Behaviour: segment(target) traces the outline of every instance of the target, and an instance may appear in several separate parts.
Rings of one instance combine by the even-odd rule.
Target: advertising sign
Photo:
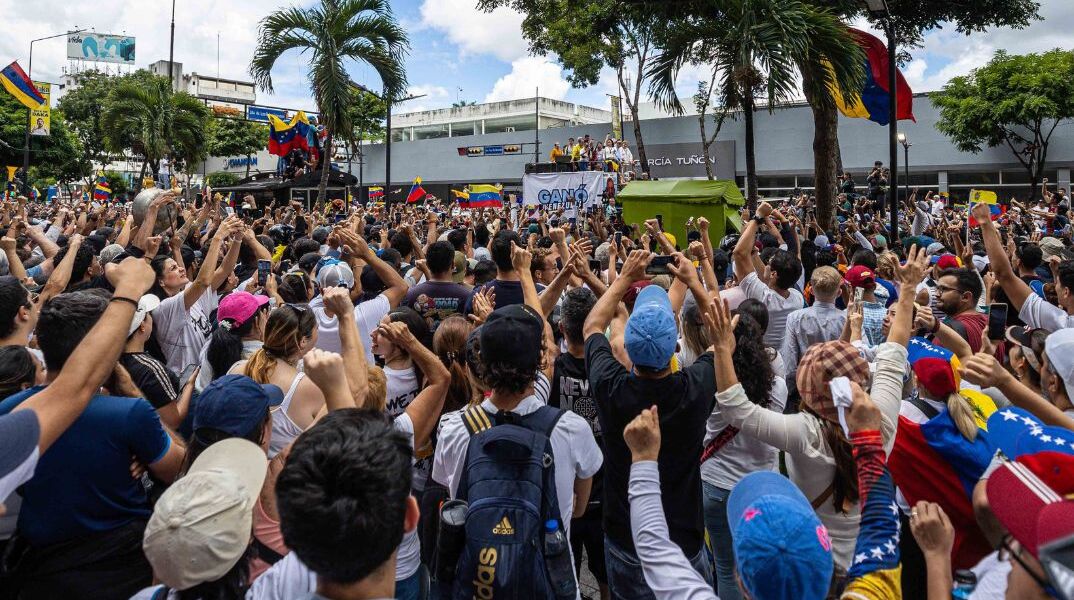
[[[134,65],[135,61],[135,37],[84,32],[69,34],[67,38],[67,55],[70,60],[84,60]]]
[[[704,154],[700,142],[645,145],[646,155],[651,174],[657,178],[687,177],[692,178],[702,178],[706,176]],[[710,161],[714,175],[718,179],[735,179],[735,142],[731,140],[719,140],[710,147]]]
[[[614,195],[614,173],[608,173],[592,171],[527,174],[523,176],[523,197],[527,206],[540,206],[548,210],[564,209],[564,218],[577,218],[577,209],[585,209],[605,205]]]
[[[622,139],[622,127],[621,104],[621,100],[619,96],[610,96],[612,131],[612,137],[618,140]]]
[[[252,105],[247,107],[247,114],[246,118],[249,120],[267,123],[269,115],[273,115],[286,122],[290,120],[290,116],[286,110],[257,106]]]
[[[50,136],[50,95],[51,83],[33,82],[44,98],[44,103],[38,108],[29,110],[29,122],[30,134],[34,136]]]

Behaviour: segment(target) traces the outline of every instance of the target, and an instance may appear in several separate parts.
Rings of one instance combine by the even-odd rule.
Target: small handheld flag
[[[23,105],[30,109],[39,108],[46,100],[15,60],[0,72],[0,84]]]
[[[111,192],[110,186],[105,176],[102,174],[98,179],[94,188],[93,197],[95,200],[106,201],[110,200]]]
[[[995,221],[1005,214],[1007,210],[1007,206],[998,204],[998,197],[995,192],[986,190],[970,190],[970,204],[971,214],[969,218],[969,227],[976,227],[979,223],[972,215],[972,206],[975,204],[984,204],[989,205],[991,220]]]
[[[406,199],[407,203],[414,203],[424,197],[427,193],[421,185],[422,181],[420,177],[416,177]]]

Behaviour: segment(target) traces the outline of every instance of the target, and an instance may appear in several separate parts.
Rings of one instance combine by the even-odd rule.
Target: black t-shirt
[[[1008,305],[1007,320],[1006,322],[1007,326],[1023,326],[1026,324],[1020,319],[1018,310],[1013,304],[1005,292],[1002,288],[998,288],[995,293],[992,302],[1006,304]],[[1035,276],[1020,276],[1021,279],[1034,290],[1043,289],[1043,283],[1042,278]]]
[[[163,363],[144,352],[137,353],[123,353],[120,358],[120,363],[129,373],[134,383],[143,393],[146,399],[155,409],[159,409],[175,401],[178,397],[180,386],[178,377]]]
[[[454,314],[461,313],[470,299],[471,290],[463,285],[452,282],[436,281],[427,281],[410,288],[404,300],[402,305],[412,308],[425,318],[430,330],[434,331],[444,319]]]
[[[555,362],[548,403],[552,407],[573,411],[584,419],[590,425],[598,445],[603,453],[603,441],[596,406],[587,372],[584,358],[576,358],[568,353],[560,353]],[[602,505],[603,497],[603,467],[594,475],[586,514]]]
[[[662,500],[672,542],[677,543],[687,557],[695,556],[701,550],[703,526],[700,472],[698,462],[702,451],[707,419],[714,406],[716,388],[712,353],[704,353],[690,367],[660,379],[643,379],[632,375],[614,358],[608,339],[603,334],[593,334],[585,341],[586,361],[588,377],[604,439],[604,467],[605,479],[604,522],[605,532],[618,547],[633,551],[629,512],[628,487],[632,457],[622,435],[626,425],[643,410],[654,405],[658,407],[662,441],[658,462],[660,473]]]

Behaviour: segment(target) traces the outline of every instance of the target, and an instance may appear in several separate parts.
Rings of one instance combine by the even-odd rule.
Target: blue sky
[[[617,87],[610,71],[595,87],[579,90],[570,87],[553,57],[531,57],[519,30],[521,16],[501,8],[490,15],[477,10],[474,0],[395,0],[391,6],[408,32],[413,46],[406,62],[412,93],[427,95],[404,105],[401,111],[449,106],[456,98],[480,102],[533,96],[535,87],[540,87],[541,95],[603,107]],[[137,37],[137,67],[168,57],[168,35],[171,4],[166,0],[105,0],[77,3],[66,0],[36,0],[31,4],[16,0],[0,0],[0,9],[5,16],[5,36],[0,37],[0,63],[16,59],[26,68],[29,40],[84,26],[103,33],[123,33]],[[217,73],[217,35],[221,36],[219,70],[222,77],[248,79],[247,67],[257,39],[257,21],[273,9],[290,5],[297,0],[177,0],[175,58],[186,70],[211,75]],[[987,61],[997,48],[1019,53],[1070,46],[1069,32],[1074,29],[1074,11],[1069,11],[1069,0],[1040,0],[1044,20],[1023,31],[996,30],[967,37],[948,29],[928,33],[924,47],[913,51],[914,60],[904,71],[914,91],[938,90],[952,76],[964,74]],[[258,93],[261,103],[308,109],[313,108],[308,92],[303,56],[291,53],[274,70],[275,94]],[[63,37],[34,45],[34,79],[58,82],[67,66]],[[377,88],[376,75],[366,67],[351,65],[352,77]],[[699,72],[687,69],[679,80],[680,91],[691,95]]]

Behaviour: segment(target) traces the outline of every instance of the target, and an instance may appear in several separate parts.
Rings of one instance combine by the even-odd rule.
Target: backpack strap
[[[550,440],[553,432],[559,421],[566,412],[566,410],[560,408],[556,408],[546,405],[542,405],[535,411],[524,417],[529,429],[543,433]]]
[[[931,420],[940,414],[940,411],[925,401],[917,394],[913,394],[906,400],[921,411],[925,415],[926,419]]]
[[[256,557],[269,565],[274,565],[285,557],[284,556],[268,546],[254,535],[253,538],[252,543],[256,552]]]

